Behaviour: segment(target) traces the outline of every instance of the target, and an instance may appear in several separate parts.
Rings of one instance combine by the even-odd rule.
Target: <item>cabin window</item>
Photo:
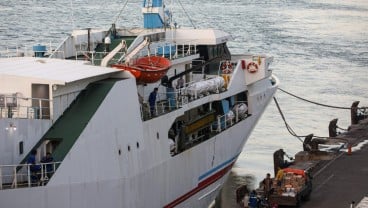
[[[22,155],[24,151],[24,143],[25,142],[21,141],[19,143],[19,155]]]

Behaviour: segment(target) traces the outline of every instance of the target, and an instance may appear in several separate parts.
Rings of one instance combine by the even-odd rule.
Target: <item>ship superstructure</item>
[[[254,127],[277,89],[278,81],[269,67],[273,57],[252,54],[232,55],[226,44],[233,39],[227,32],[211,29],[182,29],[167,26],[171,24],[166,17],[170,17],[170,13],[164,11],[162,1],[145,1],[143,10],[146,29],[120,29],[113,25],[108,30],[92,29],[74,31],[56,50],[48,51],[40,45],[36,47],[31,57],[19,57],[0,59],[0,93],[1,125],[0,158],[0,207],[193,207],[206,207],[212,202],[222,186]],[[52,162],[32,164],[28,163],[32,150],[37,150],[36,161],[41,161],[48,151],[54,157]],[[153,105],[150,101],[150,93],[158,88]],[[32,171],[33,165],[39,165],[40,170]],[[164,65],[158,64],[163,59]]]

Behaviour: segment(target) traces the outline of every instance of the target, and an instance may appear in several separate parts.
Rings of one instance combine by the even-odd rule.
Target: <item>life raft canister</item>
[[[250,62],[249,64],[248,62],[247,69],[249,73],[256,73],[258,70],[258,65],[254,62]]]
[[[221,67],[222,73],[227,74],[232,73],[233,67],[232,69],[232,64],[228,61],[224,62],[221,64]]]

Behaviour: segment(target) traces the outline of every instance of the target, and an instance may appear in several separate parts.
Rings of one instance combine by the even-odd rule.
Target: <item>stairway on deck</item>
[[[52,154],[54,161],[61,162],[66,156],[97,110],[113,86],[119,79],[108,79],[89,84],[76,98],[71,104],[59,118],[50,128],[40,140],[32,149],[39,149],[43,145],[45,141],[56,142],[57,144]],[[21,164],[26,163],[27,159],[30,155],[29,152],[21,162]]]

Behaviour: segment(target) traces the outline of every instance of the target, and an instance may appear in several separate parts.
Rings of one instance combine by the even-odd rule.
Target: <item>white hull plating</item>
[[[72,148],[50,181],[46,186],[27,188],[0,190],[0,199],[1,207],[12,208],[20,207],[39,208],[55,207],[66,208],[135,207],[206,207],[216,196],[242,149],[248,137],[276,90],[277,84],[272,86],[269,80],[264,80],[262,84],[252,86],[249,90],[249,106],[257,106],[252,115],[210,139],[172,157],[170,153],[167,133],[172,122],[175,117],[169,114],[144,122],[140,121],[140,114],[135,83],[132,78],[118,82],[109,93]],[[171,114],[179,114],[184,112],[179,109]],[[135,105],[137,109],[131,108]]]

